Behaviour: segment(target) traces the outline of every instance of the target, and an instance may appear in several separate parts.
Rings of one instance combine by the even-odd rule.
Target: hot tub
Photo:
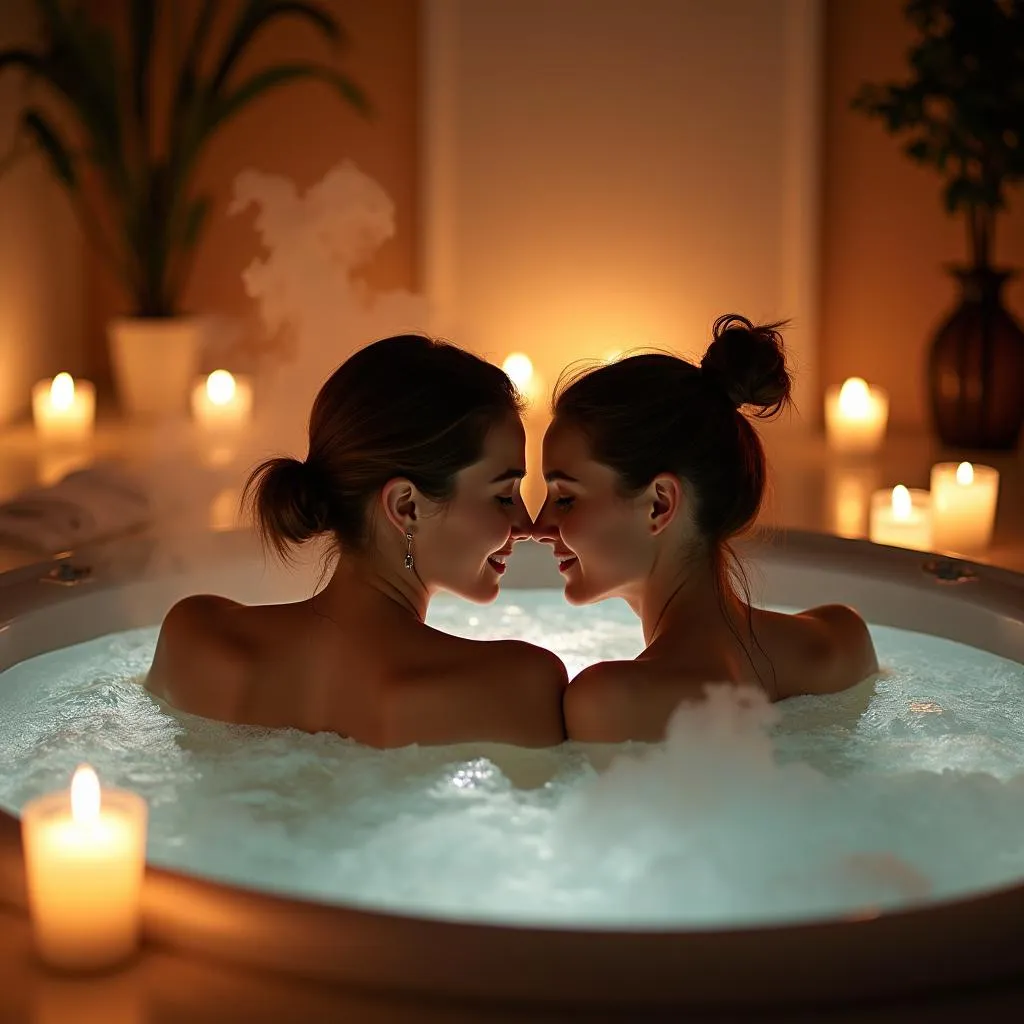
[[[956,898],[923,899],[907,909],[865,908],[818,918],[685,928],[622,923],[572,927],[553,921],[476,919],[299,898],[151,865],[145,887],[145,932],[149,939],[195,956],[382,990],[499,1001],[636,1006],[728,1005],[834,1001],[908,993],[937,985],[954,985],[1016,974],[1024,965],[1024,885],[1008,883]],[[50,650],[157,622],[172,601],[190,592],[213,591],[249,601],[293,599],[308,595],[317,567],[293,575],[265,564],[242,532],[192,537],[181,550],[142,536],[0,577],[0,671]],[[990,568],[818,535],[780,532],[769,541],[751,542],[743,551],[760,602],[800,608],[828,601],[855,604],[872,623],[946,638],[1024,664],[1024,577]],[[558,587],[561,582],[545,548],[521,543],[505,577],[504,588]],[[0,900],[24,906],[17,820],[6,813],[0,819]]]

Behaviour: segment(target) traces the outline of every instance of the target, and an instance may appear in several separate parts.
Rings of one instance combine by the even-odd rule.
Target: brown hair
[[[639,493],[658,473],[671,472],[688,481],[694,492],[696,524],[717,562],[727,540],[747,528],[758,514],[765,488],[765,456],[759,437],[740,408],[746,407],[762,418],[778,413],[790,399],[791,379],[786,366],[779,323],[755,326],[745,318],[731,313],[715,320],[712,343],[698,366],[669,353],[640,354],[560,380],[553,409],[556,418],[572,422],[586,434],[593,458],[617,471],[626,492]]]
[[[391,477],[405,477],[433,501],[450,500],[457,472],[481,458],[486,432],[504,417],[519,414],[522,401],[509,377],[499,368],[451,344],[419,335],[401,335],[380,340],[358,351],[338,367],[320,389],[309,417],[309,452],[304,462],[290,457],[273,458],[256,467],[247,480],[243,500],[251,507],[256,526],[264,542],[282,556],[287,555],[289,546],[331,532],[341,549],[358,550],[366,543],[367,503]]]

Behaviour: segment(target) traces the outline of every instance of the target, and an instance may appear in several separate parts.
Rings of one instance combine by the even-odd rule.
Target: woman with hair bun
[[[569,738],[589,741],[660,740],[673,710],[684,698],[699,697],[708,681],[758,685],[771,699],[847,689],[877,671],[876,655],[865,622],[849,607],[828,604],[793,616],[754,608],[729,542],[753,523],[763,499],[767,471],[763,447],[744,409],[759,417],[773,416],[789,402],[791,385],[778,324],[756,326],[739,315],[726,315],[715,321],[711,345],[698,366],[668,353],[634,355],[560,381],[542,454],[549,494],[534,526],[534,538],[552,544],[571,604],[587,604],[616,595],[625,599],[642,621],[646,648],[635,661],[599,663],[580,672],[565,692],[565,716]]]
[[[213,595],[195,595],[175,604],[164,620],[147,686],[182,711],[230,722],[334,732],[377,747],[487,740],[534,746],[553,745],[565,738],[561,706],[567,671],[553,653],[521,641],[474,641],[439,632],[423,623],[429,599],[442,589],[480,603],[494,600],[513,542],[529,536],[531,523],[519,491],[525,468],[525,438],[516,388],[500,369],[453,345],[412,334],[381,340],[352,355],[322,386],[310,415],[308,456],[302,461],[286,457],[267,460],[250,475],[245,496],[265,543],[285,558],[293,547],[324,534],[333,542],[337,562],[327,584],[307,601],[250,607]]]

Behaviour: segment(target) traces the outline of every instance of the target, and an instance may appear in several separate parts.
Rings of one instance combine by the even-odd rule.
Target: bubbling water
[[[276,892],[433,916],[555,926],[639,928],[719,927],[868,913],[972,892],[1017,881],[1024,873],[1024,666],[940,639],[873,626],[872,633],[886,669],[879,678],[838,696],[798,698],[773,707],[751,689],[711,688],[706,701],[679,708],[664,743],[588,746],[572,743],[540,752],[490,743],[380,751],[331,735],[230,726],[186,716],[160,705],[139,685],[152,657],[156,630],[133,630],[47,654],[16,666],[0,676],[0,802],[14,811],[40,792],[65,786],[76,763],[90,761],[105,782],[142,792],[151,806],[149,857],[153,863]],[[516,591],[484,609],[441,599],[431,608],[433,625],[476,638],[516,636],[552,647],[574,671],[601,658],[632,657],[642,644],[636,620],[619,601],[581,610],[567,607],[558,591]]]

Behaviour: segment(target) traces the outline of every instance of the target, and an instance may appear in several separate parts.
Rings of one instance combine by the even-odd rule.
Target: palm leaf
[[[307,63],[297,63],[280,65],[256,73],[215,104],[211,110],[209,119],[205,126],[207,133],[237,114],[261,95],[281,85],[301,79],[321,80],[335,88],[345,99],[364,112],[369,110],[366,98],[359,88],[347,77],[326,67]]]
[[[196,93],[197,72],[203,51],[217,11],[217,0],[205,0],[196,18],[188,46],[179,72],[171,119],[171,131],[172,139],[178,139],[185,114],[195,97]]]
[[[46,157],[53,173],[70,191],[77,191],[78,183],[74,160],[70,150],[64,143],[56,130],[48,121],[41,112],[34,108],[27,108],[22,115],[22,126]]]
[[[313,4],[294,0],[249,0],[239,14],[226,47],[211,80],[210,91],[214,94],[219,92],[239,59],[251,43],[256,34],[274,20],[284,17],[296,17],[307,21],[320,31],[322,35],[337,45],[346,41],[342,28],[334,17]]]
[[[137,124],[141,135],[145,138],[149,112],[149,71],[151,62],[157,6],[156,0],[132,0],[130,16],[131,28],[131,89],[133,106]]]
[[[43,56],[35,52],[22,48],[12,48],[0,52],[0,73],[6,67],[20,67],[32,74],[46,76],[45,60]]]
[[[209,213],[212,203],[210,197],[205,195],[201,195],[194,198],[189,205],[183,218],[180,239],[181,247],[186,251],[191,251],[195,246],[201,233],[203,225]]]

